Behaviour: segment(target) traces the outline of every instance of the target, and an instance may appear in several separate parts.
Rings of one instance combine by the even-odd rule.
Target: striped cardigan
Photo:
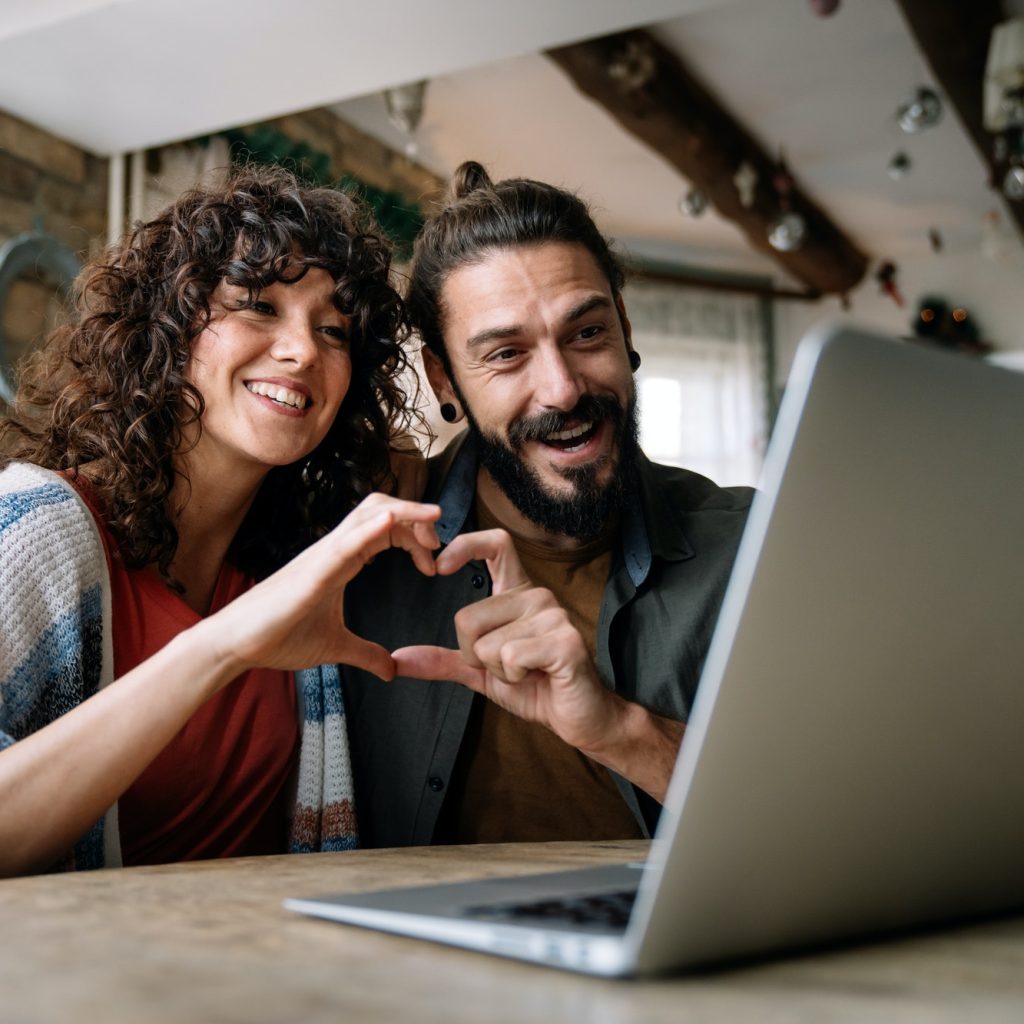
[[[0,751],[59,717],[113,680],[113,662],[110,584],[102,539],[92,515],[73,488],[57,474],[30,464],[13,463],[0,473],[0,713]],[[302,734],[289,833],[289,852],[351,849],[358,845],[344,707],[337,667],[331,664],[295,673]],[[82,869],[121,865],[116,805],[78,841],[63,867]]]

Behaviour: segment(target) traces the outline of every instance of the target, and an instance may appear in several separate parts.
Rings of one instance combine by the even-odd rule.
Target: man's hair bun
[[[449,203],[455,202],[476,191],[493,188],[493,183],[485,168],[478,162],[470,160],[462,163],[454,172],[449,183],[447,199]]]

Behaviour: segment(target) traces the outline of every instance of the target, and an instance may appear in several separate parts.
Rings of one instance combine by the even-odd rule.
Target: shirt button
[[[440,792],[444,787],[444,781],[439,777],[433,776],[428,779],[428,785],[431,790],[435,792]]]
[[[475,573],[471,579],[472,586],[476,589],[482,589],[485,584],[485,579],[483,575],[479,573]]]

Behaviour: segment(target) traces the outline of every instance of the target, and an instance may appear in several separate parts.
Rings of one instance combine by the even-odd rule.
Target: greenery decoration
[[[425,218],[420,206],[400,192],[380,189],[347,173],[341,180],[340,187],[360,196],[371,208],[382,231],[392,242],[400,259],[407,260],[411,255],[414,241],[424,224]]]
[[[232,161],[284,166],[311,185],[336,188],[358,196],[370,207],[381,230],[394,245],[399,259],[406,260],[411,256],[413,242],[423,225],[425,219],[421,206],[400,192],[382,189],[365,182],[348,172],[339,178],[335,175],[330,155],[314,148],[305,142],[293,140],[272,124],[260,124],[247,128],[235,128],[218,133],[228,141]],[[203,143],[209,141],[207,137],[196,141]]]

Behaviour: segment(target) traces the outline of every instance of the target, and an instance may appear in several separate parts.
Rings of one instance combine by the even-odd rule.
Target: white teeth
[[[300,409],[306,408],[307,402],[306,396],[286,388],[264,382],[247,382],[245,386],[251,392],[258,395],[267,397],[281,404]]]
[[[567,441],[583,435],[593,428],[593,422],[587,422],[573,428],[549,434],[545,439],[547,441]]]

